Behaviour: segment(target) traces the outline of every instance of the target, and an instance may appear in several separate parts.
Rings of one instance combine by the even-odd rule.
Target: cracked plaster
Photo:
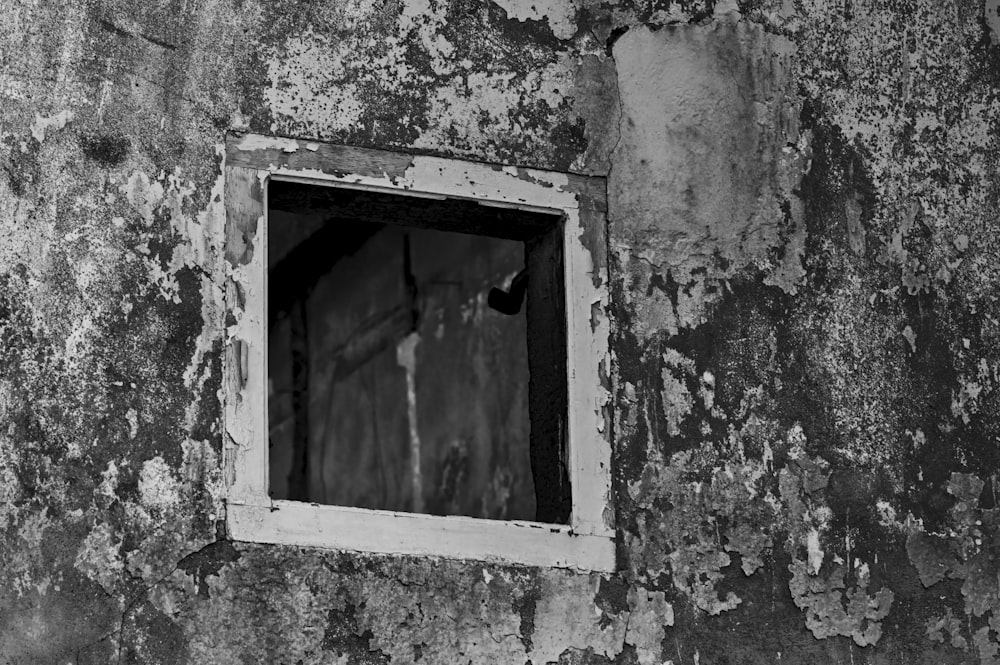
[[[748,662],[886,662],[904,652],[915,662],[998,662],[995,502],[998,358],[996,187],[996,3],[670,2],[657,8],[572,2],[475,4],[462,13],[440,2],[411,0],[382,6],[351,2],[277,13],[268,3],[184,3],[168,12],[119,4],[11,5],[0,32],[5,49],[0,127],[0,522],[7,547],[0,551],[0,661],[269,662],[718,662],[738,648]],[[225,131],[234,128],[609,175],[611,212],[616,498],[622,571],[614,577],[234,545],[218,538],[222,510],[218,420],[223,268],[221,150]],[[744,624],[754,639],[729,636]]]

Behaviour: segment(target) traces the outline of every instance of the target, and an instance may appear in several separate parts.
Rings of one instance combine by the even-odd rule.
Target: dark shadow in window
[[[561,217],[487,205],[465,200],[427,198],[272,180],[268,190],[268,276],[270,489],[272,497],[337,505],[438,514],[568,523],[571,504],[566,455],[566,344]]]

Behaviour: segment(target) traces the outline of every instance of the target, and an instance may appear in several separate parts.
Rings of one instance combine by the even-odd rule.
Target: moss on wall
[[[1000,663],[1000,597],[996,585],[1000,342],[997,156],[1000,19],[996,2],[766,0],[644,3],[400,0],[385,3],[174,0],[28,3],[14,0],[0,27],[0,532],[0,663],[278,663],[786,663]],[[620,572],[613,576],[247,545],[226,541],[220,462],[220,350],[224,336],[221,148],[226,132],[245,130],[605,175],[609,180],[611,282],[613,289],[614,474]]]

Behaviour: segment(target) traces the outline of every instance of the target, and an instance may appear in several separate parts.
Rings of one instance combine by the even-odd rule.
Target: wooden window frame
[[[228,533],[233,540],[401,555],[428,556],[613,572],[615,565],[614,529],[610,487],[611,425],[609,418],[609,323],[606,254],[606,184],[602,178],[296,140],[250,134],[228,137],[224,166],[227,341],[224,358],[224,479],[226,487]],[[566,327],[566,442],[572,501],[569,525],[394,512],[271,499],[268,494],[267,398],[267,182],[271,178],[410,196],[472,200],[484,205],[561,215],[563,222],[563,267]]]

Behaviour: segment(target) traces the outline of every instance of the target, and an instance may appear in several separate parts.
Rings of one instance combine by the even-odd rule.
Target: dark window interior
[[[555,215],[491,206],[465,200],[428,198],[273,180],[268,185],[268,275],[270,496],[326,504],[433,514],[568,523],[571,499],[566,463],[566,343],[561,218]]]

